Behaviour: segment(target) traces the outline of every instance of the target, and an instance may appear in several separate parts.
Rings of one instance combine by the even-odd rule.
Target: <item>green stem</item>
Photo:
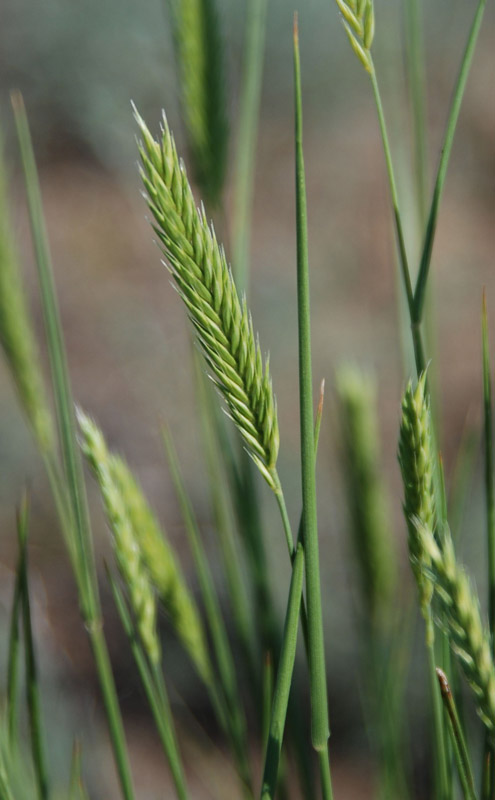
[[[233,260],[235,278],[239,292],[248,291],[249,277],[249,246],[253,192],[255,171],[254,165],[263,70],[263,55],[265,36],[265,24],[267,0],[249,0],[247,14],[244,64],[240,102],[238,138],[235,163],[236,167],[234,190],[234,237]]]
[[[304,575],[304,549],[300,542],[297,547],[292,570],[282,647],[277,675],[271,714],[268,742],[266,753],[262,784],[261,795],[262,800],[271,800],[275,797],[278,767],[281,751],[297,644],[297,636]]]
[[[488,324],[486,306],[486,297],[483,293],[482,326],[483,372],[484,433],[485,453],[485,483],[487,530],[488,557],[489,613],[490,630],[492,638],[492,651],[495,657],[495,495],[494,472],[493,430],[492,393],[490,366]]]
[[[9,741],[12,748],[16,742],[18,733],[19,699],[19,678],[20,660],[19,656],[20,644],[20,630],[19,619],[22,598],[21,587],[22,574],[25,568],[24,562],[25,558],[25,548],[21,548],[17,564],[10,624],[8,652],[7,681],[7,710]]]
[[[177,795],[180,800],[185,800],[189,797],[174,727],[170,705],[165,687],[161,685],[161,674],[157,665],[149,665],[122,593],[113,575],[107,569],[107,574],[117,610],[123,627],[127,637],[140,675],[141,680],[157,729],[164,752],[169,764]]]
[[[412,321],[417,324],[421,322],[426,291],[426,287],[429,271],[440,203],[444,185],[455,132],[465,88],[483,16],[486,0],[479,0],[477,8],[469,34],[454,92],[445,134],[428,220],[418,276],[414,295]]]
[[[456,763],[465,800],[477,800],[473,776],[469,754],[458,715],[454,700],[446,675],[441,669],[437,668],[436,672],[441,692],[442,699],[447,714]]]
[[[482,313],[482,346],[483,380],[485,475],[486,521],[486,529],[488,556],[488,602],[492,652],[495,657],[495,496],[494,473],[493,429],[492,394],[490,364],[488,324],[485,292],[483,292]],[[495,793],[495,747],[488,734],[485,738],[483,769],[484,776],[483,783],[486,787],[487,797],[492,797]]]
[[[18,537],[20,553],[20,589],[22,601],[26,670],[27,694],[27,701],[29,716],[32,752],[38,791],[39,800],[47,800],[49,796],[47,763],[45,751],[39,687],[38,682],[37,667],[32,628],[28,579],[27,546],[28,504],[25,496],[18,517]]]
[[[306,196],[302,133],[302,103],[297,18],[294,25],[295,134],[296,160],[297,270],[299,353],[299,369],[303,519],[308,619],[310,689],[312,718],[311,723],[312,744],[318,751],[326,751],[329,734],[328,709],[322,613],[321,603],[315,471],[315,462],[311,354],[310,307]]]
[[[218,536],[233,617],[252,685],[256,686],[256,665],[253,652],[252,620],[250,614],[250,606],[246,591],[238,550],[234,536],[234,524],[224,464],[221,456],[218,431],[220,425],[216,413],[216,407],[212,402],[211,386],[207,385],[207,379],[200,365],[199,355],[194,351],[194,364],[203,449],[209,479],[216,534]]]
[[[416,199],[418,211],[418,222],[422,236],[426,222],[428,183],[428,164],[426,128],[425,72],[424,67],[425,62],[422,32],[421,7],[421,0],[406,0],[407,74],[411,99],[414,140],[415,179],[416,185]]]
[[[372,61],[370,75],[378,118],[386,165],[393,212],[400,267],[405,291],[410,320],[415,359],[418,376],[425,369],[425,358],[420,326],[413,321],[413,306],[414,298],[402,224],[397,189],[385,117],[375,70]]]
[[[211,636],[221,686],[227,702],[223,717],[228,722],[227,733],[231,741],[239,772],[246,786],[251,787],[250,769],[247,757],[246,720],[240,699],[233,657],[206,555],[201,539],[199,529],[190,500],[187,494],[179,467],[177,455],[170,432],[166,427],[162,425],[162,436],[172,479],[179,502],[189,543],[193,554],[199,585]]]
[[[318,752],[318,757],[322,795],[323,800],[333,800],[333,794],[327,746],[326,745],[325,750]]]
[[[45,224],[38,176],[27,118],[22,98],[19,94],[13,94],[12,100],[26,188],[32,235],[36,258],[47,340],[52,372],[52,378],[65,474],[64,487],[70,500],[70,521],[65,512],[60,521],[64,527],[70,522],[70,532],[65,528],[66,540],[70,539],[69,552],[73,563],[82,615],[89,635],[108,719],[109,729],[122,791],[125,800],[134,800],[134,795],[121,716],[107,649],[103,634],[91,532],[81,460],[78,450],[74,417],[74,410],[61,325]],[[62,491],[60,496],[56,495],[57,511],[65,507]]]
[[[426,622],[427,630],[426,638],[427,644],[428,668],[433,711],[434,747],[433,762],[435,769],[435,800],[449,800],[448,793],[448,770],[444,732],[442,708],[442,701],[437,679],[433,631],[433,621],[430,610],[430,615]]]

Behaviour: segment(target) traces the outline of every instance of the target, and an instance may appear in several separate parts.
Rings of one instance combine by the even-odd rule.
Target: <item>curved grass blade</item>
[[[142,644],[141,639],[134,625],[123,594],[115,578],[107,568],[107,574],[114,600],[122,625],[127,637],[139,672],[142,683],[157,729],[164,752],[169,764],[177,795],[180,800],[187,800],[189,796],[169,702],[164,684],[159,690],[156,679],[159,673],[159,667],[150,663]]]
[[[449,161],[463,97],[480,29],[487,0],[479,0],[463,56],[458,77],[454,91],[441,153],[426,230],[425,237],[418,275],[414,292],[411,323],[416,326],[421,322],[427,282],[430,266],[439,209]]]
[[[45,460],[72,561],[77,582],[81,611],[90,640],[105,707],[121,789],[125,800],[135,800],[128,759],[122,720],[102,624],[91,533],[81,461],[77,447],[73,404],[59,312],[55,290],[52,266],[45,226],[39,182],[32,143],[24,104],[20,94],[14,93],[12,101],[27,195],[33,244],[35,251],[48,347],[52,371],[52,379],[65,475],[64,480],[58,478],[58,471],[52,463]]]
[[[38,796],[41,800],[48,800],[49,794],[47,760],[46,760],[44,728],[42,718],[37,665],[32,628],[28,576],[27,551],[28,519],[29,514],[27,497],[25,495],[18,514],[18,539],[20,555],[20,583],[25,651],[25,660],[27,703],[29,715],[32,754],[36,777]]]

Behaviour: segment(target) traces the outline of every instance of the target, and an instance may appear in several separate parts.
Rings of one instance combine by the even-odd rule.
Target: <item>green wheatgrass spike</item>
[[[214,205],[219,202],[224,182],[227,161],[228,127],[226,109],[223,42],[215,0],[167,0],[171,15],[175,53],[180,82],[181,103],[194,174],[204,200]]]
[[[54,450],[55,435],[51,415],[46,397],[35,338],[30,319],[11,231],[12,227],[8,212],[7,189],[7,181],[2,153],[2,144],[0,138],[0,342],[13,377],[21,404],[37,443],[42,452],[47,453]]]
[[[160,647],[156,630],[156,601],[147,571],[145,567],[128,506],[129,500],[121,491],[121,487],[115,477],[114,461],[108,451],[102,433],[91,419],[78,410],[78,420],[82,436],[81,443],[82,450],[90,465],[100,488],[107,518],[114,537],[113,541],[118,568],[128,592],[137,627],[146,651],[152,663],[158,663],[160,659]]]
[[[208,686],[212,679],[211,666],[201,619],[174,552],[164,537],[159,525],[140,488],[125,462],[109,452],[101,432],[91,420],[79,411],[78,417],[82,435],[82,449],[98,481],[104,502],[107,516],[115,538],[116,553],[120,571],[122,562],[127,571],[133,565],[134,573],[137,608],[133,609],[141,626],[140,633],[157,660],[159,653],[156,637],[156,610],[152,586],[156,590],[169,617],[177,636],[188,653],[202,679]],[[119,555],[121,531],[115,527],[121,518],[129,532],[128,546],[133,547],[137,554],[135,567],[130,560],[133,555],[124,548]],[[128,585],[132,600],[132,587]]]
[[[427,555],[423,551],[415,520],[419,519],[422,524],[432,529],[435,528],[435,508],[433,484],[434,462],[432,448],[430,405],[426,393],[426,372],[422,372],[414,391],[410,381],[403,397],[398,456],[404,485],[404,512],[409,532],[408,543],[410,559],[419,590],[422,614],[428,619],[433,587],[424,570],[428,563]]]
[[[148,205],[155,219],[155,229],[180,294],[187,308],[214,381],[227,405],[229,414],[244,439],[247,450],[272,489],[277,492],[280,485],[276,470],[279,440],[276,406],[267,365],[263,366],[259,344],[255,338],[252,321],[244,299],[239,298],[223,248],[218,244],[213,228],[208,224],[204,210],[196,207],[185,169],[177,155],[174,140],[164,117],[160,141],[154,141],[140,116],[134,112],[143,138],[139,148],[142,166],[141,175],[147,193]]]
[[[495,736],[495,665],[491,651],[489,631],[482,623],[478,596],[473,588],[463,567],[457,563],[453,542],[448,526],[442,531],[441,545],[437,544],[431,528],[419,520],[415,520],[421,549],[424,554],[425,568],[430,575],[436,596],[444,613],[442,622],[447,624],[451,646],[474,693],[478,712],[492,738]]]
[[[374,11],[373,0],[357,0],[357,2],[349,2],[349,0],[335,0],[342,16],[342,21],[350,42],[352,48],[366,70],[372,74],[373,68],[371,54],[371,47],[374,36]]]
[[[395,585],[396,566],[391,533],[387,512],[386,491],[381,475],[380,450],[376,404],[377,386],[375,378],[350,365],[344,365],[338,371],[336,377],[336,388],[339,401],[346,478],[354,539],[354,546],[362,581],[365,605],[371,619],[379,622],[389,610]]]

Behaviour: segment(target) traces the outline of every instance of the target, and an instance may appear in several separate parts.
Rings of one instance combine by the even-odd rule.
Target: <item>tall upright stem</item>
[[[308,617],[309,659],[311,704],[311,730],[313,746],[319,751],[326,751],[329,734],[328,708],[320,583],[315,470],[315,460],[311,352],[309,273],[305,176],[303,146],[301,85],[297,16],[294,26],[295,133],[296,161],[297,271],[300,410],[303,521],[306,574],[306,586]]]

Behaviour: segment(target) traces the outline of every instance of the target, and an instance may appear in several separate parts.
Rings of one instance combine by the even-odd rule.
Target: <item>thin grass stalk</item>
[[[422,236],[427,215],[428,173],[428,161],[426,127],[426,98],[425,57],[422,30],[422,0],[406,0],[405,8],[406,16],[407,66],[408,85],[411,101],[414,138],[414,152],[416,201],[418,212],[418,223]]]
[[[188,145],[195,177],[202,195],[211,206],[217,206],[221,199],[227,165],[228,129],[226,110],[223,39],[215,0],[166,0],[172,23],[174,47],[179,79],[182,114],[185,125]]]
[[[243,651],[252,686],[256,685],[256,672],[252,625],[252,621],[249,611],[250,605],[248,600],[237,546],[234,537],[234,526],[230,498],[226,489],[228,483],[219,447],[221,423],[218,419],[209,388],[199,362],[199,356],[194,352],[194,366],[197,377],[198,402],[204,455],[209,478],[211,498],[215,523],[215,528],[219,541],[232,611],[237,633]]]
[[[38,348],[22,280],[13,234],[13,226],[9,215],[8,180],[7,170],[3,155],[3,145],[0,129],[0,345],[3,350],[15,384],[19,401],[39,450],[44,454],[53,453],[55,446],[55,433],[50,409],[46,395]]]
[[[234,276],[239,290],[248,292],[249,287],[250,240],[252,208],[255,172],[255,157],[262,82],[267,0],[247,0],[246,5],[247,9],[246,30],[244,48],[244,61],[240,99],[238,135],[235,164],[233,244],[233,258]]]
[[[48,800],[49,795],[48,770],[45,749],[45,740],[44,727],[42,719],[37,663],[33,637],[28,578],[28,567],[27,544],[29,509],[27,496],[24,496],[18,515],[17,527],[20,558],[20,584],[24,637],[27,702],[29,717],[32,754],[36,777],[38,796],[40,800]]]
[[[486,527],[488,559],[488,605],[492,652],[495,658],[495,496],[494,473],[493,430],[492,392],[490,365],[488,322],[486,303],[486,294],[484,290],[482,304],[482,349],[483,383],[484,429],[485,479],[486,519]],[[495,744],[486,735],[484,749],[483,771],[484,775],[483,783],[487,792],[486,797],[491,798],[495,792]]]
[[[396,181],[382,101],[374,65],[370,74],[384,152],[392,205],[399,259],[411,325],[411,330],[417,374],[419,375],[425,368],[426,364],[420,325],[413,324],[413,308],[414,296],[406,248],[398,197]]]
[[[179,502],[189,544],[192,551],[202,598],[209,627],[218,670],[221,687],[227,702],[225,717],[228,722],[227,732],[232,742],[239,772],[246,786],[250,786],[251,781],[249,764],[247,758],[246,721],[240,698],[234,661],[208,562],[201,538],[196,518],[181,475],[177,455],[170,431],[166,426],[162,426],[161,432],[171,476]]]
[[[301,436],[301,456],[304,540],[308,618],[309,660],[312,724],[312,743],[316,750],[328,752],[327,743],[329,735],[328,708],[320,584],[316,495],[313,403],[312,390],[310,310],[306,196],[302,133],[302,101],[297,16],[294,22],[294,61],[295,107],[297,255],[300,412]]]
[[[270,728],[271,711],[273,702],[274,690],[274,678],[273,659],[269,651],[267,652],[264,660],[263,677],[263,686],[262,721],[262,750],[266,753]]]
[[[483,292],[482,321],[483,388],[484,424],[485,479],[486,515],[486,530],[488,551],[489,621],[492,640],[492,651],[495,656],[495,494],[494,471],[492,391],[490,365],[488,325],[486,302],[486,294]]]
[[[421,323],[427,282],[430,266],[439,209],[456,128],[465,89],[481,25],[486,4],[486,0],[479,0],[463,56],[454,92],[441,151],[441,155],[430,208],[422,254],[414,294],[413,310],[411,322],[413,326]]]
[[[470,758],[454,700],[446,674],[440,668],[436,668],[436,672],[446,713],[449,721],[449,730],[454,750],[456,764],[465,800],[477,800]]]
[[[19,620],[22,600],[21,584],[26,552],[26,548],[20,548],[16,569],[12,607],[10,621],[7,672],[7,711],[9,743],[13,747],[18,738],[19,708],[20,655],[20,645],[21,641]]]
[[[81,489],[83,483],[82,470],[74,435],[75,427],[73,405],[69,383],[67,361],[61,327],[60,316],[56,299],[52,268],[43,214],[41,196],[31,139],[23,100],[19,94],[13,94],[12,100],[26,188],[33,242],[36,258],[46,331],[54,385],[60,436],[67,482],[77,533],[78,559],[86,565],[83,575],[83,613],[87,623],[95,613],[94,600],[96,589],[96,578],[91,565],[93,561],[88,530],[89,523],[84,493]]]
[[[300,542],[296,550],[295,558],[293,563],[282,646],[274,693],[268,738],[260,797],[264,800],[273,800],[276,791],[278,767],[282,745],[289,697],[296,651],[298,624],[304,576],[304,549]]]
[[[52,370],[52,379],[57,411],[60,439],[64,462],[67,492],[70,499],[71,521],[71,534],[66,533],[66,537],[73,536],[73,554],[76,565],[75,576],[78,583],[79,602],[92,647],[103,697],[121,788],[125,800],[133,800],[134,796],[122,721],[108,653],[103,633],[91,536],[82,468],[76,441],[73,404],[70,387],[65,350],[54,284],[52,268],[45,227],[38,176],[27,118],[22,98],[19,94],[13,94],[12,100],[26,188],[33,242],[35,250],[48,346]],[[65,517],[61,522],[66,523]]]
[[[297,586],[293,588],[294,574],[296,559],[304,563],[303,538],[304,540],[303,527],[304,518],[302,513],[299,526],[297,546],[290,554],[293,569],[280,656],[277,672],[276,684],[279,688],[279,695],[275,693],[270,722],[270,737],[266,753],[262,791],[265,784],[265,775],[269,791],[275,792],[284,730],[279,724],[286,719],[295,656],[295,649],[293,657],[291,648],[296,646],[298,626],[300,616],[306,655],[309,662],[308,624],[302,589],[302,584],[299,598],[297,592]],[[320,394],[314,424],[313,443],[315,458],[317,453],[323,408],[325,382],[321,381]],[[326,765],[328,759],[323,751],[323,757],[319,761],[324,794],[324,798],[331,797],[331,787],[328,795],[328,781],[329,769]],[[283,493],[280,493],[280,508],[284,524],[288,526],[288,534],[292,535]],[[303,762],[301,760],[300,769],[301,777],[306,788],[313,785],[306,775]],[[299,745],[299,735],[294,738]],[[295,613],[296,606],[299,610],[297,617]],[[298,569],[303,568],[299,562]],[[289,676],[289,665],[291,669]]]
[[[440,656],[440,665],[443,671],[450,675],[455,674],[452,668],[452,657],[449,637],[447,631],[446,620],[443,625],[439,626],[439,637],[437,637],[437,652]],[[455,754],[455,745],[453,745],[451,735],[447,733],[451,724],[445,725],[445,713],[444,715],[443,735],[447,766],[447,773],[446,794],[448,798],[452,797],[454,792],[453,781],[453,770],[448,768],[453,761]],[[440,489],[440,510],[439,514],[440,530],[448,525],[448,510],[446,484],[443,458],[441,452],[438,455],[438,469]],[[442,695],[442,700],[445,708],[445,699]],[[438,661],[436,672],[438,677]],[[441,684],[439,689],[443,690]]]
[[[107,574],[117,611],[134,657],[149,706],[153,716],[164,752],[169,764],[177,796],[181,800],[187,800],[189,796],[169,702],[166,691],[158,692],[153,664],[149,662],[141,641],[130,614],[123,594],[116,579],[107,568]]]

